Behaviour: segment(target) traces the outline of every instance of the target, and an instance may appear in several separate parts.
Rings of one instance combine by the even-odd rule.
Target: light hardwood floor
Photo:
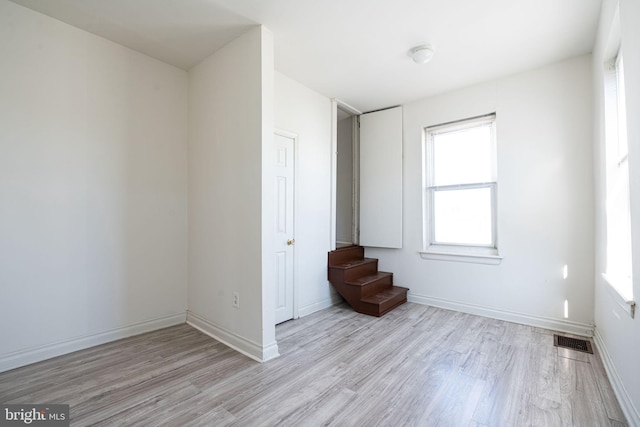
[[[185,324],[88,349],[0,374],[0,403],[70,403],[72,425],[163,426],[268,426],[272,425],[293,426],[349,425],[358,426],[625,426],[625,421],[598,356],[555,348],[551,331],[431,307],[408,303],[380,318],[360,315],[342,304],[276,327],[281,357],[260,365]]]

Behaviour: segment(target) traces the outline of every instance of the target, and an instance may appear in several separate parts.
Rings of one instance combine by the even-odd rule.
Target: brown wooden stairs
[[[359,246],[348,246],[328,253],[328,279],[338,292],[357,312],[380,317],[400,305],[407,301],[407,288],[393,285],[393,273],[378,271],[378,259],[364,257],[364,248]]]

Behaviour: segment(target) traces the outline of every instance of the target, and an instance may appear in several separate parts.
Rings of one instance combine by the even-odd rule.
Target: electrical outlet
[[[238,308],[240,307],[240,301],[239,292],[235,292],[234,290],[233,294],[233,298],[232,303],[233,307]]]

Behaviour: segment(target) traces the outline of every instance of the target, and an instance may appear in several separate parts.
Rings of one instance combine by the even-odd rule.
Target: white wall
[[[591,123],[591,89],[590,56],[583,56],[534,70],[426,99],[404,106],[404,189],[403,200],[404,246],[402,250],[366,249],[366,256],[379,257],[381,270],[394,272],[395,283],[410,288],[409,300],[515,321],[583,333],[590,333],[593,325],[593,251]],[[499,251],[504,258],[498,266],[422,259],[418,252],[422,249],[423,224],[422,201],[422,149],[423,129],[427,126],[494,112],[497,116],[498,172],[498,227]],[[564,300],[569,302],[569,319],[564,319]],[[568,279],[563,280],[563,267],[568,264]]]
[[[337,242],[353,243],[352,235],[353,221],[353,186],[353,130],[352,126],[353,118],[350,117],[337,122],[337,144],[338,154],[337,159],[336,222],[336,238]]]
[[[297,294],[298,315],[303,316],[329,306],[338,298],[327,280],[327,255],[330,250],[331,234],[330,220],[331,202],[330,186],[331,178],[331,104],[330,100],[282,74],[276,71],[275,84],[275,125],[277,129],[295,133],[298,137],[296,160],[295,219],[295,279]]]
[[[272,32],[262,26],[260,30],[261,51],[261,69],[260,73],[262,92],[261,119],[262,183],[261,197],[262,205],[261,213],[262,229],[262,294],[261,301],[262,327],[261,331],[263,345],[262,360],[265,361],[279,356],[275,334],[276,280],[276,263],[275,259],[276,241],[276,198],[274,182],[275,172],[274,148],[275,90],[274,37]]]
[[[186,307],[187,259],[187,74],[180,70],[10,2],[0,1],[0,214],[0,371],[135,333],[184,321]]]
[[[640,315],[637,310],[634,320],[618,305],[608,285],[601,276],[606,267],[605,164],[604,147],[604,129],[603,64],[606,59],[605,53],[612,28],[614,13],[617,1],[604,0],[598,34],[593,55],[594,108],[595,198],[595,308],[596,340],[608,370],[609,376],[620,402],[631,425],[640,425],[640,371],[638,367],[638,355],[640,351]],[[624,57],[628,129],[632,240],[634,284],[633,294],[636,301],[640,301],[640,121],[636,118],[640,117],[640,3],[633,0],[620,0],[620,24],[622,47]]]
[[[271,147],[273,136],[273,79],[267,81],[273,72],[273,45],[270,33],[262,27],[256,27],[233,41],[189,71],[189,80],[189,322],[257,360],[264,360],[276,355],[274,306],[272,296],[273,278],[269,272],[272,267],[266,264],[263,278],[263,256],[267,256],[266,241],[270,232],[263,230],[263,171],[263,142]],[[232,307],[232,292],[239,292],[240,308]],[[268,306],[263,311],[263,299]]]

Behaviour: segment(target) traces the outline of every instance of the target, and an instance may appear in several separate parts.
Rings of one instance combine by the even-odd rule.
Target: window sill
[[[626,296],[619,290],[621,286],[620,280],[616,280],[616,279],[610,276],[605,273],[602,273],[602,276],[605,281],[607,285],[606,287],[614,300],[622,309],[624,311],[629,314],[631,318],[634,318],[636,302],[629,296]]]
[[[481,251],[468,252],[463,250],[461,251],[451,251],[433,248],[427,248],[426,250],[419,252],[422,259],[433,260],[456,262],[476,263],[477,264],[496,265],[500,264],[503,258],[495,249],[488,249]]]

